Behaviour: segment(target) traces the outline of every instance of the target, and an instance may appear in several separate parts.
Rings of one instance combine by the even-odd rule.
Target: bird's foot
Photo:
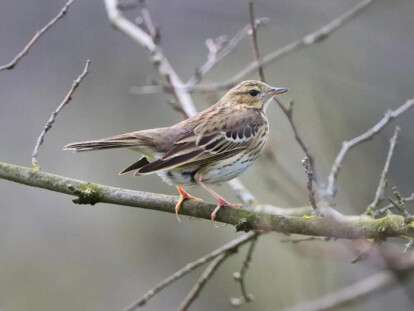
[[[215,223],[215,220],[218,212],[222,207],[237,208],[241,208],[242,206],[241,204],[237,204],[229,202],[222,197],[219,197],[217,200],[217,205],[215,209],[213,211],[210,216],[213,223]]]
[[[176,217],[179,222],[181,222],[181,220],[179,216],[179,212],[183,204],[186,200],[203,201],[200,198],[193,196],[186,191],[182,185],[176,187],[179,194],[179,199],[175,206],[175,211]]]

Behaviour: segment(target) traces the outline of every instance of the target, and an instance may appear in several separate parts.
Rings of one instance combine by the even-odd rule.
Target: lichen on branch
[[[285,208],[257,205],[259,206],[237,209],[222,209],[217,217],[217,221],[231,225],[243,231],[256,230],[273,231],[285,233],[348,239],[358,239],[363,238],[384,240],[389,237],[414,237],[414,220],[407,221],[403,216],[390,214],[378,219],[365,215],[346,216],[339,213],[322,217],[312,215],[312,208],[309,206],[297,208]],[[0,161],[0,178],[33,187],[41,188],[70,195],[77,197],[75,203],[86,204],[107,203],[174,213],[174,207],[179,197],[119,188],[84,181],[35,170],[31,168],[7,163]],[[183,207],[181,214],[197,218],[209,219],[215,205],[204,202],[187,201]],[[328,206],[321,205],[324,209],[329,210]]]

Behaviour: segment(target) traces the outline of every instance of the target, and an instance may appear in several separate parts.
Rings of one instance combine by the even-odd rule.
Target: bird
[[[136,176],[146,175],[154,173],[161,177],[163,181],[176,186],[179,196],[175,209],[177,217],[185,200],[201,200],[186,191],[184,186],[191,185],[199,185],[209,193],[218,204],[211,214],[211,221],[215,221],[218,212],[222,207],[239,208],[239,204],[231,203],[212,189],[210,185],[228,181],[238,176],[251,166],[259,156],[269,136],[269,124],[266,114],[267,107],[271,99],[277,95],[286,93],[288,89],[284,87],[273,87],[263,82],[255,80],[248,80],[239,83],[228,91],[217,103],[191,117],[171,126],[135,131],[100,139],[70,143],[62,149],[79,152],[112,149],[130,149],[139,153],[141,158],[123,170],[119,174],[132,174]]]

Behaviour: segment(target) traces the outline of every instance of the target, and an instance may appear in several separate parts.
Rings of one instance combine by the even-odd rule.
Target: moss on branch
[[[268,230],[286,233],[351,239],[364,238],[385,239],[389,237],[414,237],[414,220],[407,221],[403,216],[390,214],[382,218],[376,219],[366,215],[348,216],[339,214],[334,217],[329,216],[323,217],[304,217],[312,211],[310,206],[295,208],[283,208],[263,205],[258,207],[237,209],[222,209],[217,217],[217,221],[236,226],[237,230],[245,231],[254,230]],[[88,204],[105,203],[136,207],[173,213],[177,197],[154,193],[130,190],[88,182],[32,169],[28,167],[19,166],[12,164],[0,162],[0,178],[33,187],[41,188],[77,197],[74,202],[80,204]],[[182,209],[182,214],[198,218],[208,219],[215,206],[204,202],[186,201]]]

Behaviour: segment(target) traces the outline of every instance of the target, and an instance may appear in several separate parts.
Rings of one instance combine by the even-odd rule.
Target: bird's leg
[[[240,208],[242,204],[235,204],[228,201],[212,189],[207,186],[203,181],[201,176],[198,176],[196,179],[198,185],[199,185],[215,198],[217,205],[216,207],[211,214],[211,218],[212,222],[215,222],[215,219],[218,212],[222,207]]]
[[[185,190],[183,185],[180,185],[176,187],[179,194],[179,199],[175,206],[175,213],[178,220],[180,220],[179,216],[178,215],[184,201],[188,200],[203,201],[199,198],[195,197],[190,194]]]

